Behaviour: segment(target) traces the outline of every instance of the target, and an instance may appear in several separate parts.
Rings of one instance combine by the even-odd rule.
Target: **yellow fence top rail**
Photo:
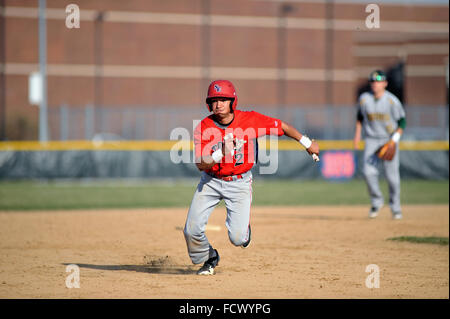
[[[193,146],[193,142],[188,140],[179,141],[163,140],[127,141],[106,141],[102,142],[83,140],[77,141],[51,141],[47,142],[31,141],[16,141],[0,142],[0,151],[58,151],[81,150],[106,151],[167,151],[181,149],[181,148],[192,150]],[[435,151],[444,150],[449,150],[449,141],[400,141],[400,150],[407,150],[419,151],[428,150]],[[350,140],[322,140],[317,141],[321,150],[353,150],[353,142]],[[299,143],[292,140],[278,140],[278,150],[289,151],[302,150],[303,148]],[[266,150],[271,148],[269,140],[266,140]],[[364,142],[362,141],[359,146],[360,151],[364,148]],[[259,146],[264,147],[264,146],[261,142]],[[271,147],[275,147],[274,143]]]

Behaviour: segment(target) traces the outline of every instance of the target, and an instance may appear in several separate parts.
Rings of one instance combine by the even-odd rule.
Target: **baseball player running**
[[[359,98],[355,133],[354,140],[354,148],[357,149],[361,138],[361,128],[365,136],[365,144],[363,160],[363,173],[368,187],[368,191],[371,198],[371,208],[369,212],[369,218],[373,218],[377,217],[378,213],[384,202],[383,196],[379,186],[378,179],[380,166],[383,165],[386,177],[389,187],[390,206],[393,219],[401,219],[402,215],[400,201],[400,184],[398,143],[406,125],[404,108],[401,103],[393,94],[386,90],[387,84],[386,76],[383,71],[377,70],[370,73],[369,78],[372,92],[365,92]]]
[[[201,178],[194,195],[188,213],[184,231],[188,252],[193,264],[205,264],[198,270],[197,275],[211,275],[215,274],[214,268],[218,265],[220,258],[218,251],[211,246],[205,234],[205,229],[209,216],[223,198],[227,212],[226,224],[229,238],[232,244],[244,248],[248,247],[251,241],[250,210],[252,198],[252,176],[251,169],[255,161],[257,143],[256,138],[266,135],[288,136],[300,142],[314,159],[318,160],[319,148],[316,142],[301,134],[293,127],[281,120],[269,117],[254,111],[241,111],[236,109],[238,100],[234,86],[229,80],[216,80],[209,85],[206,101],[207,107],[212,114],[201,121],[194,131],[194,141],[196,164],[201,173]]]

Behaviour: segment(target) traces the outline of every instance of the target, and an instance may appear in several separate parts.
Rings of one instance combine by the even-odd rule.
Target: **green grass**
[[[353,180],[348,182],[305,181],[279,181],[259,183],[255,183],[254,188],[254,203],[257,205],[348,205],[369,204],[370,200],[364,180]],[[407,180],[402,182],[402,188],[401,199],[403,204],[444,204],[449,202],[449,181],[444,181]],[[380,180],[380,187],[384,195],[385,201],[388,204],[388,186],[386,180]]]
[[[167,207],[188,207],[190,203],[197,184],[199,180],[185,180],[176,182],[158,181],[151,181],[143,183],[120,181],[107,182],[95,181],[91,182],[75,181],[66,182],[12,181],[6,181],[0,182],[0,210],[39,210],[62,209],[116,208]],[[360,204],[369,205],[369,198],[364,180],[355,180],[347,182],[334,183],[323,181],[299,180],[279,181],[264,181],[256,177],[253,186],[253,205],[356,205]],[[444,181],[404,180],[402,184],[402,204],[449,204],[449,182]],[[383,179],[380,184],[387,202],[387,183]]]
[[[400,237],[388,238],[388,240],[405,242],[418,243],[438,244],[439,245],[448,245],[449,243],[449,238],[447,237],[426,237],[406,236],[402,236]]]

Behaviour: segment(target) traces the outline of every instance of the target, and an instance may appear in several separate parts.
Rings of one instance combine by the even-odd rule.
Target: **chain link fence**
[[[179,127],[186,128],[192,135],[194,120],[200,120],[209,114],[204,106],[109,106],[95,107],[91,105],[77,106],[63,105],[49,108],[49,132],[51,140],[168,140],[172,130]],[[353,138],[356,115],[356,106],[296,106],[282,107],[258,106],[250,109],[264,114],[281,119],[297,128],[301,132],[319,140],[348,140]],[[405,106],[407,127],[401,140],[449,140],[449,133],[448,106]],[[243,110],[251,110],[244,108],[239,108]]]

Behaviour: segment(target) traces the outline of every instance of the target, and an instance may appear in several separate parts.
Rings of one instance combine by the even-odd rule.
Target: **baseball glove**
[[[394,141],[390,140],[390,141],[386,143],[382,146],[380,148],[377,152],[378,159],[379,158],[383,160],[390,161],[391,161],[395,155],[396,151],[396,144]]]

